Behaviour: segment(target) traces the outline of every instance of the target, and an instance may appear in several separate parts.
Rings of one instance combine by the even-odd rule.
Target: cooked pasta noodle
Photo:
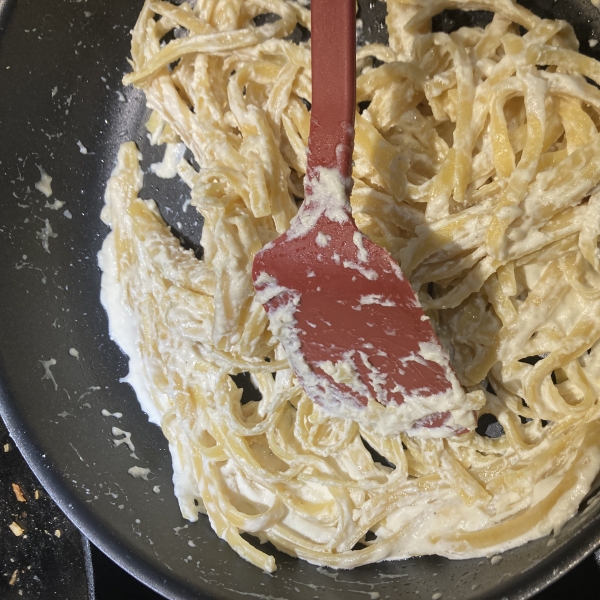
[[[492,555],[557,530],[575,513],[600,467],[600,250],[600,90],[600,63],[581,55],[572,29],[566,22],[543,20],[509,0],[387,0],[389,46],[374,44],[358,49],[356,139],[351,204],[360,231],[391,252],[407,275],[447,349],[462,385],[486,396],[480,414],[493,414],[504,430],[496,439],[472,432],[446,439],[377,436],[352,421],[328,417],[298,386],[260,304],[255,301],[250,269],[256,252],[287,229],[303,194],[311,99],[310,42],[295,44],[288,38],[298,26],[310,29],[310,11],[292,0],[204,0],[176,5],[162,0],[147,0],[132,35],[132,71],[124,80],[144,90],[152,115],[147,125],[153,143],[186,144],[200,169],[182,159],[177,171],[191,189],[192,203],[204,218],[202,261],[179,245],[151,200],[139,199],[143,176],[135,144],[125,143],[107,190],[104,219],[113,228],[102,249],[103,298],[111,314],[111,331],[130,356],[137,394],[151,398],[145,408],[167,436],[175,470],[175,490],[184,517],[193,521],[206,512],[215,531],[243,557],[267,572],[275,570],[275,559],[246,540],[245,532],[312,563],[340,568],[428,553],[457,558]],[[430,17],[448,8],[493,10],[493,20],[484,28],[462,28],[449,34],[430,31]],[[246,372],[263,399],[244,403],[235,379]],[[111,306],[125,304],[133,330],[128,342]]]

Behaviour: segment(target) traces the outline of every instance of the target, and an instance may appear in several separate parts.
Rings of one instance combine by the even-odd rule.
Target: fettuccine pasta
[[[184,517],[192,521],[205,512],[217,534],[243,557],[267,572],[276,569],[274,558],[248,541],[247,533],[314,564],[343,568],[428,553],[457,558],[492,555],[556,531],[575,513],[600,468],[600,250],[600,90],[600,64],[578,53],[578,43],[568,23],[541,19],[509,0],[387,0],[389,44],[360,47],[357,53],[357,106],[352,210],[361,232],[393,254],[412,284],[452,358],[453,366],[465,390],[486,396],[480,413],[502,425],[499,438],[472,432],[446,439],[376,436],[352,421],[328,417],[298,386],[261,305],[255,301],[250,269],[255,252],[287,230],[303,196],[311,100],[310,42],[295,43],[287,37],[310,26],[310,11],[292,0],[204,0],[176,5],[162,0],[147,0],[132,35],[132,71],[124,79],[143,90],[152,113],[147,125],[153,144],[185,144],[196,161],[180,160],[177,172],[190,187],[192,203],[204,219],[201,261],[181,246],[161,217],[154,201],[139,199],[143,177],[135,144],[125,143],[107,190],[104,220],[113,228],[102,250],[103,300],[109,311],[112,334],[130,356],[134,388],[169,441],[175,473],[175,490]],[[449,34],[431,31],[430,18],[448,8],[494,11],[493,20],[484,28],[462,28]],[[241,373],[250,378],[262,399],[242,403]],[[117,306],[126,307],[127,336]]]

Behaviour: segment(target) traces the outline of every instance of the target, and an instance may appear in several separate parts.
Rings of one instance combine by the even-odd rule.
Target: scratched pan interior
[[[130,387],[118,381],[127,373],[126,360],[107,335],[107,319],[99,301],[100,274],[95,257],[108,230],[99,220],[104,188],[121,142],[133,138],[145,150],[145,167],[159,156],[147,149],[143,124],[146,114],[142,94],[119,83],[125,69],[130,32],[142,0],[19,0],[0,0],[0,141],[0,408],[13,436],[35,473],[65,512],[95,544],[136,577],[169,598],[240,598],[246,596],[271,598],[337,600],[379,598],[429,598],[441,591],[444,599],[525,598],[543,588],[583,558],[600,542],[600,503],[568,522],[552,547],[543,539],[505,554],[501,562],[492,566],[489,560],[453,561],[432,557],[362,567],[350,572],[333,573],[277,553],[278,571],[268,576],[244,561],[213,533],[205,517],[185,528],[172,492],[172,471],[166,443],[159,429],[147,422]],[[182,208],[187,192],[179,183],[147,176],[145,194],[158,200],[164,215],[187,244],[198,243],[201,221]],[[566,18],[575,26],[585,52],[591,52],[586,41],[600,34],[600,14],[589,1],[571,2],[526,2],[539,15]],[[366,39],[384,40],[383,3],[373,0],[361,7]],[[46,198],[33,187],[39,175],[38,164],[52,176],[53,196],[66,204],[58,211],[46,207]],[[445,28],[485,20],[485,14],[448,14],[436,20],[436,27]],[[137,461],[126,446],[113,447],[112,425],[132,433]],[[47,218],[57,237],[49,239],[49,254],[38,236]],[[136,465],[151,469],[150,482],[130,476],[127,469]],[[45,378],[41,361],[56,360],[52,372],[56,382]],[[124,413],[120,421],[102,416],[102,409]],[[80,353],[78,358],[68,352],[73,347]],[[78,142],[89,151],[82,154]]]

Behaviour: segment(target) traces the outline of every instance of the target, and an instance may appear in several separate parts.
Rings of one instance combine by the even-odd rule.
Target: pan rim
[[[80,497],[72,493],[55,467],[46,460],[44,449],[30,429],[20,410],[16,397],[11,391],[9,377],[0,358],[0,416],[5,422],[11,436],[35,475],[59,507],[83,534],[103,552],[141,582],[166,597],[175,600],[191,598],[212,598],[221,597],[218,588],[210,588],[201,580],[186,583],[179,577],[172,576],[167,570],[157,570],[154,564],[132,551],[116,531],[108,528],[101,522],[94,519],[94,515]],[[546,588],[585,558],[600,544],[600,509],[586,523],[558,549],[524,573],[497,584],[493,594],[486,597],[522,600]],[[17,5],[17,0],[0,0],[0,32],[10,19],[12,8]],[[200,589],[203,595],[199,596]]]

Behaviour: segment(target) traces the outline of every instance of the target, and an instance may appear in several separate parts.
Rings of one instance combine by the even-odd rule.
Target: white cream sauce
[[[45,207],[54,210],[58,210],[63,207],[65,203],[55,198],[53,203],[51,204],[48,202],[45,203]]]
[[[177,167],[183,158],[186,148],[183,143],[173,144],[169,143],[166,144],[164,156],[161,162],[151,164],[150,171],[159,177],[165,179],[173,179],[178,173]]]
[[[112,435],[117,436],[113,439],[113,443],[116,448],[124,444],[129,448],[131,452],[135,452],[135,447],[131,439],[131,433],[127,431],[122,430],[117,427],[112,427]],[[118,436],[124,436],[118,439],[117,438]]]
[[[48,198],[52,195],[52,186],[51,188],[52,177],[47,174],[41,166],[37,165],[37,167],[40,173],[40,180],[35,184],[35,188],[38,190]]]
[[[53,358],[51,358],[47,361],[39,360],[40,363],[44,369],[44,374],[42,379],[48,379],[52,381],[55,391],[59,388],[53,374],[51,371],[51,367],[56,365],[57,361]]]
[[[148,482],[148,477],[151,472],[150,468],[146,468],[135,466],[128,469],[128,473],[134,478],[140,478]]]
[[[43,248],[45,252],[50,253],[49,243],[51,238],[57,238],[58,236],[53,230],[50,224],[48,219],[44,219],[44,227],[40,231],[36,232],[36,236],[41,242]]]
[[[113,417],[117,419],[120,419],[123,415],[123,413],[119,412],[112,413],[110,412],[106,409],[102,409],[101,414],[106,417]]]
[[[140,335],[135,315],[128,310],[126,301],[124,297],[125,292],[119,280],[115,256],[114,239],[114,234],[110,233],[106,238],[98,255],[99,266],[102,270],[101,291],[101,302],[109,317],[109,332],[111,337],[129,357],[129,373],[122,381],[128,383],[132,386],[143,409],[148,415],[150,421],[159,425],[161,416],[148,389],[144,374],[145,367],[138,350]],[[104,219],[108,216],[110,212],[103,212]]]

